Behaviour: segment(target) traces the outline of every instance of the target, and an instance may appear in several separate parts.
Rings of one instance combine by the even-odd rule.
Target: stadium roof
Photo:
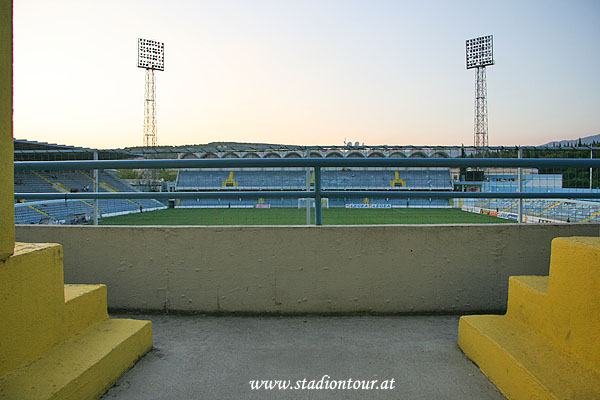
[[[440,151],[446,152],[449,157],[458,157],[463,150],[467,155],[476,153],[478,149],[472,146],[438,146],[394,145],[369,145],[348,143],[344,145],[294,145],[259,143],[221,142],[214,142],[203,144],[176,146],[134,147],[119,149],[97,149],[19,139],[14,139],[14,145],[15,161],[60,160],[81,160],[92,159],[94,153],[98,152],[98,159],[104,160],[134,158],[138,157],[167,159],[176,158],[178,154],[193,153],[217,153],[244,152],[248,153],[289,152],[309,153],[313,151],[322,152],[362,151],[373,152],[380,151],[389,152],[406,150],[414,152],[421,150],[426,150],[433,153]],[[514,149],[518,148],[525,149],[557,149],[552,147],[540,146],[491,146],[486,149],[493,151]],[[581,147],[569,147],[562,149],[598,150],[598,147],[583,146]]]
[[[254,143],[220,142],[213,142],[205,144],[198,144],[194,145],[154,147],[155,148],[140,147],[126,148],[126,150],[144,153],[150,153],[173,152],[177,153],[194,152],[202,151],[207,152],[214,152],[241,151],[245,152],[254,151],[258,152],[271,151],[295,151],[318,150],[326,151],[329,150],[354,150],[358,149],[379,150],[410,149],[447,149],[454,148],[458,149],[462,146],[425,146],[403,145],[354,145],[349,143],[345,145],[294,145],[276,144]]]
[[[137,157],[143,156],[127,150],[106,150],[81,147],[43,142],[32,141],[21,139],[13,139],[15,161],[48,160],[68,160],[91,159],[97,151],[99,160],[119,159]]]

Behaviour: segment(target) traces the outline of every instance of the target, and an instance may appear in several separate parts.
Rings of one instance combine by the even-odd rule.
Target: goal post
[[[307,204],[307,200],[308,200],[311,208],[315,208],[315,199],[313,198],[298,198],[298,209],[305,208],[306,208]],[[323,198],[321,199],[322,203],[322,207],[325,208],[329,208],[329,198]]]

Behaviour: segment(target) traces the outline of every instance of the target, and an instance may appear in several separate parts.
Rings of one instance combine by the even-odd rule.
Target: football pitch
[[[271,208],[265,209],[243,208],[175,208],[103,218],[100,222],[101,225],[307,225],[306,209],[288,208]],[[487,215],[475,214],[452,208],[413,208],[369,209],[323,208],[322,225],[409,224],[477,224],[510,223],[511,221]],[[311,218],[311,224],[315,221],[313,208]]]

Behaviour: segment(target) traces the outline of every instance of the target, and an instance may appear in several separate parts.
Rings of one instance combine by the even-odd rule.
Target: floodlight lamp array
[[[489,35],[467,40],[466,41],[466,68],[468,69],[488,66],[494,64],[493,53],[493,35]]]
[[[138,39],[138,67],[148,69],[164,71],[164,44],[165,43],[146,39]]]

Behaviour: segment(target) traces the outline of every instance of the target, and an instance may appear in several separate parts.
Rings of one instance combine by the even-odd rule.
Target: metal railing
[[[528,168],[569,168],[594,169],[600,168],[600,159],[545,159],[453,158],[396,158],[374,159],[346,158],[340,159],[312,158],[300,159],[191,159],[147,160],[55,161],[14,162],[14,171],[33,171],[125,169],[152,169],[175,168],[184,169],[201,168],[212,169],[235,168],[312,168],[314,172],[314,185],[312,190],[251,191],[232,190],[179,192],[119,192],[37,193],[15,193],[15,200],[47,200],[58,199],[62,200],[133,199],[181,199],[192,198],[196,199],[219,198],[315,198],[315,225],[322,225],[322,198],[370,197],[375,198],[417,198],[470,199],[502,198],[513,199],[600,199],[600,191],[563,192],[533,191],[489,192],[413,190],[324,190],[322,186],[322,168],[448,168]]]

